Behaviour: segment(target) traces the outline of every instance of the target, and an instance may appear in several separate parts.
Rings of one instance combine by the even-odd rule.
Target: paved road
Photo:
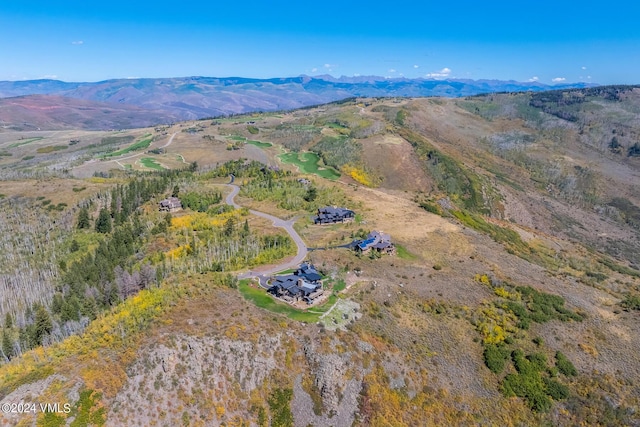
[[[253,277],[261,278],[260,283],[264,286],[262,279],[267,276],[286,269],[298,267],[301,262],[306,258],[308,251],[305,243],[293,227],[296,218],[287,221],[266,213],[253,210],[248,210],[252,214],[270,220],[271,220],[274,226],[282,228],[291,236],[297,247],[297,252],[294,257],[286,260],[280,264],[261,267],[259,272],[248,271],[237,276],[241,279]],[[226,197],[225,202],[237,209],[242,208],[234,200],[235,196],[239,193],[240,189],[237,185],[231,184],[225,184],[232,189],[231,193]]]

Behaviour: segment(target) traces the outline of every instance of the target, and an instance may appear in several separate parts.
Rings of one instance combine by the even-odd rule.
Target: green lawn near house
[[[314,323],[318,321],[321,315],[330,309],[337,300],[336,295],[331,295],[326,302],[321,305],[309,307],[313,312],[297,309],[283,302],[278,301],[263,289],[250,286],[248,280],[240,280],[238,287],[240,292],[244,298],[259,307],[274,313],[282,314],[293,320],[310,323]]]

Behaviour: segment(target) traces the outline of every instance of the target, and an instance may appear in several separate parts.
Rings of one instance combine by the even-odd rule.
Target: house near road
[[[178,211],[182,209],[182,205],[180,200],[176,197],[169,197],[159,202],[159,210],[162,211],[170,212],[174,212]]]
[[[312,304],[314,300],[323,294],[322,284],[321,280],[322,276],[318,273],[314,266],[308,263],[304,263],[292,274],[276,276],[271,280],[271,286],[268,290],[269,293],[288,302],[304,301],[308,304]]]
[[[396,249],[394,245],[391,241],[390,235],[379,231],[372,231],[365,239],[355,242],[354,247],[355,250],[361,253],[367,253],[373,250],[382,253],[390,254],[391,255],[396,253]]]
[[[323,225],[330,224],[349,222],[353,221],[355,218],[355,212],[351,210],[341,207],[329,206],[329,207],[318,208],[317,215],[313,219],[315,224]]]

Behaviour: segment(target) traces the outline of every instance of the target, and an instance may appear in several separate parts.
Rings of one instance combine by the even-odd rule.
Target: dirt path
[[[279,264],[259,267],[259,271],[250,271],[238,275],[240,279],[248,278],[252,277],[265,276],[284,270],[298,267],[301,262],[306,258],[308,251],[305,243],[293,227],[296,218],[287,221],[269,214],[253,210],[248,210],[252,215],[271,220],[274,226],[282,228],[289,234],[294,241],[297,247],[297,252],[295,256]],[[239,186],[232,184],[224,184],[232,189],[231,193],[227,195],[225,200],[226,204],[230,205],[237,209],[242,207],[234,201],[235,196],[240,192]]]

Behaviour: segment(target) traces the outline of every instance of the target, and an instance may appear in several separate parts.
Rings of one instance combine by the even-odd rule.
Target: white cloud
[[[562,77],[557,77],[552,79],[552,82],[562,82],[566,80],[566,78]]]
[[[56,75],[45,75],[41,77],[44,79],[56,79],[59,77]]]
[[[413,65],[414,70],[415,69],[419,68],[419,65]]]
[[[396,73],[396,70],[392,68],[393,69],[389,69],[388,72],[391,73]]]
[[[335,67],[337,67],[337,65],[335,64],[325,63],[323,66],[327,71],[332,72]]]
[[[539,77],[538,76],[534,76],[529,79],[527,80],[530,82],[534,82],[539,81]]]
[[[318,69],[314,67],[315,68],[312,68],[311,72],[315,72],[314,73],[318,71]]]
[[[582,70],[586,70],[588,68],[586,66],[582,66],[581,68]]]
[[[452,70],[450,68],[446,67],[439,71],[426,74],[426,77],[432,78],[447,77],[451,74]]]
[[[82,45],[84,42],[81,40],[77,40],[79,41],[72,41],[71,44],[76,45]]]

